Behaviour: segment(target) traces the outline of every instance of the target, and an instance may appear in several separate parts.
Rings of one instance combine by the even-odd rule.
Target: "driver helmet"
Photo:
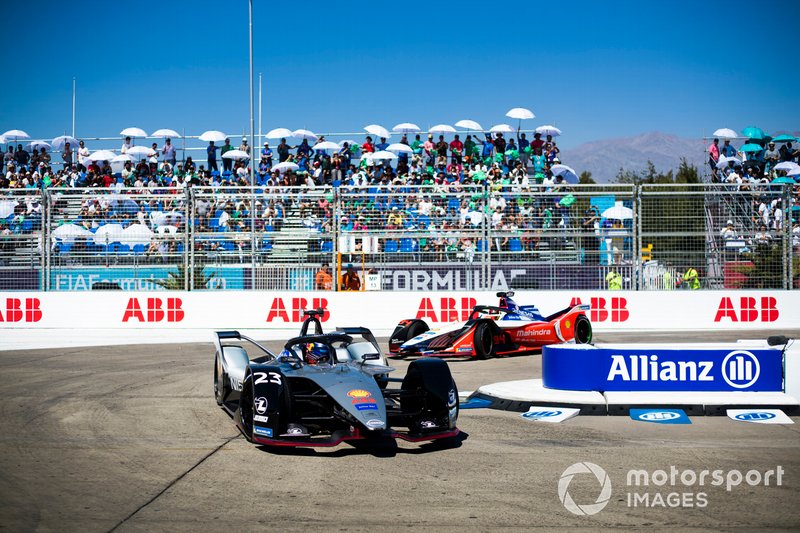
[[[331,364],[330,349],[327,345],[320,343],[309,343],[306,347],[305,354],[306,364],[310,365],[327,364]]]

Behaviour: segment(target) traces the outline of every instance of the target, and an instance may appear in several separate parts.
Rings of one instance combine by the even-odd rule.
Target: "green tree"
[[[596,182],[591,176],[591,172],[587,171],[582,171],[579,177],[579,184],[582,185],[591,185],[596,184]]]
[[[159,280],[153,280],[153,283],[168,290],[184,290],[187,286],[187,277],[188,269],[182,264],[177,266],[177,272],[169,272],[168,278]],[[209,281],[215,277],[215,273],[204,274],[205,265],[200,264],[194,264],[191,268],[193,275],[193,283],[188,290],[203,290],[207,288]]]

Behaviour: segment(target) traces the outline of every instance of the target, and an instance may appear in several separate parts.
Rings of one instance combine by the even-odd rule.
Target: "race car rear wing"
[[[337,327],[336,330],[337,332],[341,332],[352,336],[359,335],[368,342],[371,343],[379,354],[381,353],[380,346],[378,342],[372,333],[370,329],[362,327]]]

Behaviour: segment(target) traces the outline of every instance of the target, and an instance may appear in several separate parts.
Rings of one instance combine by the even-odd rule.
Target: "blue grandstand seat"
[[[410,253],[418,251],[419,246],[416,240],[409,238],[401,238],[399,245],[399,251],[405,253]]]
[[[326,241],[322,241],[320,251],[323,252],[328,253],[333,251],[333,243],[332,241],[324,240]]]
[[[384,252],[387,253],[394,253],[398,252],[399,248],[399,245],[397,241],[393,240],[389,240],[385,242],[384,247]]]
[[[147,250],[147,246],[144,244],[137,244],[132,247],[132,252],[135,254],[142,254]]]
[[[487,251],[487,243],[485,239],[479,239],[476,244],[476,250],[479,252],[483,252]]]
[[[522,251],[522,244],[520,239],[518,238],[512,238],[510,239],[509,240],[509,250],[513,252],[517,252]]]

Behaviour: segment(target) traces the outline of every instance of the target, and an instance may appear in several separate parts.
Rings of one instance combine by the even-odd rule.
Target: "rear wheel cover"
[[[590,321],[584,316],[582,315],[577,317],[575,325],[575,333],[574,337],[577,344],[589,344],[592,340],[592,329]]]
[[[484,359],[494,356],[494,341],[492,332],[489,326],[485,323],[480,323],[476,328],[474,336],[474,348],[477,358]]]

